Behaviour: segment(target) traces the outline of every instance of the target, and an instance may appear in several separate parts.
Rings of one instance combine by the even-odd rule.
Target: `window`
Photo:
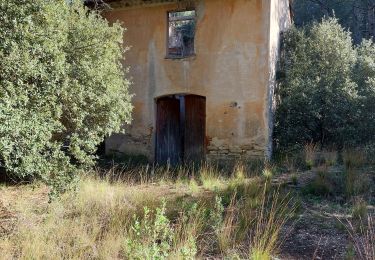
[[[168,44],[167,55],[168,57],[181,58],[190,56],[194,54],[194,42],[196,21],[195,20],[195,11],[186,11],[168,12]]]

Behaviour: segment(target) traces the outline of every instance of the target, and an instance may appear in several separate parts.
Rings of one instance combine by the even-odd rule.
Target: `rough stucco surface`
[[[285,16],[284,12],[288,11],[287,0],[199,0],[196,5],[197,21],[195,44],[196,56],[181,60],[166,59],[167,21],[167,12],[177,8],[177,4],[166,4],[146,7],[114,9],[106,13],[105,17],[110,21],[120,20],[127,29],[125,36],[126,45],[131,46],[131,50],[127,53],[126,66],[130,66],[130,73],[133,83],[131,90],[135,95],[133,99],[134,108],[132,125],[126,127],[126,135],[115,135],[108,139],[106,145],[107,152],[116,151],[133,154],[142,154],[148,156],[151,161],[154,157],[155,99],[161,96],[182,93],[206,96],[207,154],[208,159],[263,157],[270,154],[271,112],[271,101],[275,70],[278,48],[279,30],[283,28],[281,16]],[[281,7],[286,10],[282,12],[277,9]]]

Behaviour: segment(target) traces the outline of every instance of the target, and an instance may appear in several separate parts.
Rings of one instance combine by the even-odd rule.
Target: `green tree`
[[[38,178],[52,186],[54,192],[63,192],[75,178],[80,170],[85,169],[94,163],[96,147],[107,136],[114,132],[120,131],[123,123],[130,123],[132,108],[128,91],[129,84],[123,64],[123,29],[117,22],[111,26],[96,11],[90,11],[79,1],[70,2],[63,0],[0,0],[0,123],[0,166],[6,169],[7,173],[20,178]]]
[[[333,145],[342,146],[355,132],[354,126],[357,121],[357,113],[353,108],[357,95],[357,85],[352,78],[352,73],[356,63],[356,51],[352,43],[351,35],[341,27],[335,18],[324,19],[321,23],[314,23],[309,29],[292,29],[286,34],[284,43],[285,53],[285,59],[282,66],[285,72],[285,76],[278,91],[279,102],[276,114],[275,139],[277,145],[284,148],[296,145],[302,145],[308,142],[320,143],[322,145]]]
[[[359,133],[356,138],[362,143],[375,142],[375,43],[371,40],[364,40],[357,48],[358,55],[357,64],[354,71],[353,76],[358,85],[358,98],[357,102],[358,112],[358,119],[357,124],[359,129]]]

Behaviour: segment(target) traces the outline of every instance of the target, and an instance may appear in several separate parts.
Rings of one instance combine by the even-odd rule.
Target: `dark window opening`
[[[168,50],[167,56],[170,57],[181,58],[189,56],[194,55],[194,44],[196,21],[196,13],[193,9],[193,11],[186,11],[168,12]]]

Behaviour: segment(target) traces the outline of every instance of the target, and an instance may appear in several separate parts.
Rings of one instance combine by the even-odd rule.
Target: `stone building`
[[[197,0],[193,1],[159,0],[107,0],[106,3],[112,7],[102,14],[111,22],[120,20],[127,29],[125,36],[126,45],[132,47],[125,58],[132,81],[131,92],[135,94],[133,101],[134,107],[132,124],[126,127],[126,134],[116,134],[106,140],[106,153],[117,152],[136,155],[145,155],[152,161],[177,163],[182,161],[207,159],[216,160],[239,158],[270,157],[272,150],[273,95],[281,32],[289,27],[291,23],[289,0]]]

